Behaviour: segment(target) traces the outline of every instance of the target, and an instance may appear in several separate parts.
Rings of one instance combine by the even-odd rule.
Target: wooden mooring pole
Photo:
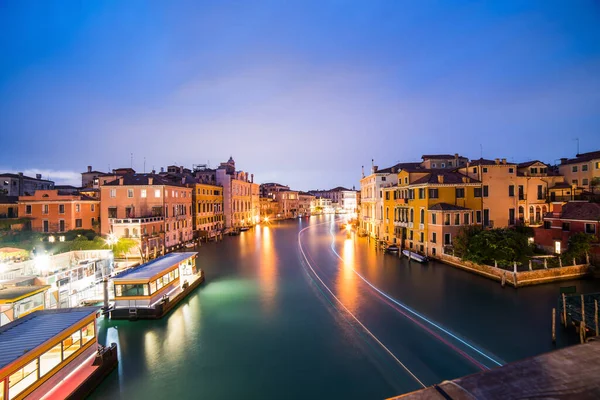
[[[566,300],[564,292],[562,295],[562,312],[563,310],[562,317],[562,321],[564,325],[565,329],[567,326],[567,319],[566,304]]]
[[[581,343],[584,343],[586,334],[585,312],[584,295],[581,295],[581,314],[580,335],[580,339]]]
[[[552,342],[555,343],[556,341],[556,310],[554,307],[552,310]]]
[[[594,315],[594,319],[596,322],[596,336],[600,336],[600,333],[598,333],[598,300],[594,300],[594,311],[595,311]]]

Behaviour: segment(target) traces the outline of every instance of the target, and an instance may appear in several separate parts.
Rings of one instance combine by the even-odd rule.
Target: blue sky
[[[358,185],[362,165],[369,166],[373,157],[380,167],[419,159],[423,153],[457,153],[473,158],[541,159],[547,162],[576,155],[578,137],[581,152],[600,150],[600,3],[593,1],[515,1],[475,2],[414,0],[366,1],[40,1],[0,0],[0,133],[1,137],[0,170],[38,172],[62,182],[72,181],[89,165],[99,170],[131,165],[139,172],[162,166],[209,163],[213,166],[233,155],[239,168],[254,173],[258,182],[277,181],[302,189]]]

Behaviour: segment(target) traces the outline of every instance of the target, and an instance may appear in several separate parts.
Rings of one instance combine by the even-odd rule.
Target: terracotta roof
[[[480,158],[481,159],[473,160],[470,162],[469,166],[486,165],[496,165],[495,161],[493,160],[486,159]]]
[[[413,168],[419,168],[421,164],[419,163],[421,162],[406,162],[404,163],[399,163],[391,167],[383,169],[376,171],[376,173],[392,173],[392,169],[394,169],[396,173],[400,171],[401,170]]]
[[[571,185],[569,183],[565,182],[557,182],[554,186],[549,189],[562,188],[571,188]]]
[[[576,155],[576,158],[571,159],[567,159],[565,162],[561,162],[560,166],[561,165],[573,164],[578,163],[589,161],[596,159],[600,159],[600,151],[593,151],[595,152],[591,152],[579,154]]]
[[[410,183],[413,184],[423,184],[428,183],[437,184],[450,184],[473,183],[479,183],[479,181],[473,178],[470,178],[467,176],[458,172],[444,169],[431,169],[427,170],[421,170],[429,174]],[[443,175],[443,182],[441,183],[437,180],[439,175]],[[468,182],[463,182],[463,178],[469,178]]]
[[[580,202],[567,202],[562,208],[561,219],[583,220],[588,221],[600,221],[600,203]]]
[[[153,185],[162,185],[179,186],[183,186],[179,183],[177,183],[165,177],[155,174],[148,173],[150,174],[126,174],[122,176],[123,181],[123,185],[148,185],[149,178],[153,178]],[[104,186],[120,186],[120,178],[105,184]]]
[[[541,163],[545,165],[547,165],[546,164],[538,160],[533,160],[531,161],[520,163],[516,166],[519,168],[525,168],[530,166],[536,163]]]
[[[457,205],[453,205],[448,203],[439,203],[430,207],[429,206],[429,210],[434,211],[456,211],[471,210],[468,208],[462,207]]]

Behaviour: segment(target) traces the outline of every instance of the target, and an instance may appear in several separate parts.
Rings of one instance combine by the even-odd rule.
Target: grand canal
[[[483,370],[553,349],[550,337],[550,310],[555,306],[560,286],[575,285],[582,292],[600,290],[598,281],[566,282],[519,289],[502,288],[498,283],[434,262],[422,266],[378,251],[371,242],[339,230],[333,217],[324,216],[260,226],[237,237],[226,237],[223,242],[205,244],[199,248],[198,265],[204,269],[207,281],[163,320],[130,322],[101,320],[98,339],[104,344],[115,342],[119,345],[119,366],[93,394],[96,399],[146,399],[150,398],[195,399],[276,399],[338,398],[381,399],[449,379]],[[558,346],[574,341],[559,330]]]

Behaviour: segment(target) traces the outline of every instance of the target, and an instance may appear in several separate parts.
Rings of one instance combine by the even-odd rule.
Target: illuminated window
[[[81,347],[81,332],[78,330],[69,337],[62,342],[63,346],[63,357],[65,360],[74,353]]]
[[[156,292],[157,288],[156,281],[152,281],[151,283],[150,281],[150,294],[154,294],[152,293]]]
[[[76,212],[80,212],[80,204],[76,204],[75,206],[75,210]]]
[[[156,189],[155,192],[154,196],[156,197],[154,198],[160,198],[161,196],[160,190]]]
[[[146,189],[142,189],[141,192],[141,194],[140,194],[142,198],[146,198],[147,196],[147,191]]]
[[[95,330],[93,321],[89,324],[81,329],[82,341],[82,346],[94,339],[95,335]]]
[[[49,372],[54,368],[60,364],[62,355],[61,351],[62,351],[61,345],[60,343],[43,353],[40,357],[40,376],[43,376]]]
[[[116,189],[110,189],[110,196],[111,198],[115,198],[116,196]]]
[[[12,399],[22,392],[27,388],[33,384],[37,379],[38,364],[36,359],[11,375],[9,377],[9,385],[8,398]]]

